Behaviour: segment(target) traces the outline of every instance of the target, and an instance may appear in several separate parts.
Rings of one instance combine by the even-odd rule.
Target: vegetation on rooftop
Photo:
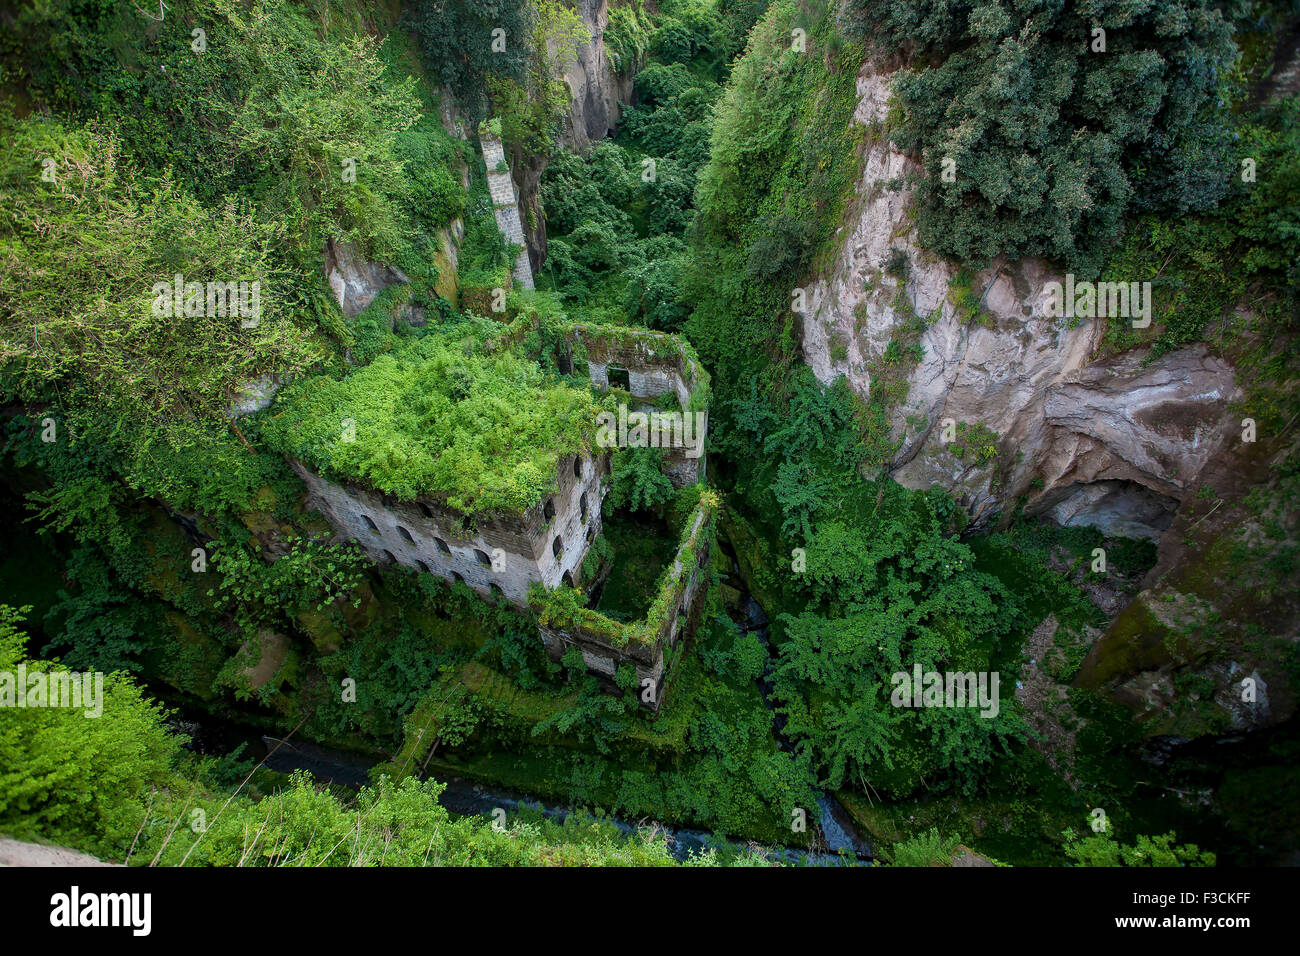
[[[537,503],[554,488],[561,459],[590,449],[599,405],[589,390],[574,388],[547,375],[536,364],[509,351],[481,352],[476,341],[431,334],[411,340],[340,379],[321,376],[290,385],[280,396],[261,432],[269,445],[304,462],[328,478],[355,480],[404,500],[430,495],[463,512],[521,511]]]

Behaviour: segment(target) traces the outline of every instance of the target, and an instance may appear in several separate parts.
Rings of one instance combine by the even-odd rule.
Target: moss
[[[479,269],[466,271],[460,275],[460,306],[466,312],[493,318],[499,314],[494,309],[499,290],[509,291],[514,283],[509,266],[501,266],[490,270]]]
[[[454,249],[453,241],[448,230],[444,229],[438,232],[439,246],[433,258],[438,271],[438,280],[435,286],[436,293],[455,308],[459,306],[460,296],[459,276],[451,255]]]
[[[674,559],[664,571],[645,616],[631,624],[613,620],[598,611],[583,607],[581,591],[566,586],[550,592],[536,583],[529,591],[529,606],[542,625],[567,632],[580,631],[615,648],[623,648],[633,644],[652,648],[659,644],[669,623],[670,610],[675,614],[675,598],[685,581],[697,570],[697,549],[711,539],[714,520],[720,501],[715,493],[707,489],[701,491],[698,505],[685,525]],[[680,574],[673,572],[679,566]]]
[[[1076,680],[1076,686],[1093,687],[1118,677],[1146,669],[1155,669],[1169,662],[1170,656],[1164,638],[1170,633],[1147,607],[1145,595],[1140,595],[1120,613],[1084,663]]]
[[[485,352],[472,327],[468,338],[431,334],[396,345],[393,352],[337,380],[322,375],[285,388],[263,427],[263,439],[273,448],[301,460],[327,478],[357,481],[407,501],[427,495],[467,514],[496,510],[522,512],[553,491],[560,460],[591,448],[599,407],[589,390],[573,388],[544,373],[535,363],[507,351]]]

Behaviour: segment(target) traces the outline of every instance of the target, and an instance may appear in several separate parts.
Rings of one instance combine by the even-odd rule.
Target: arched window
[[[575,586],[570,572],[565,571],[562,577],[562,581],[565,586],[572,588]]]
[[[504,592],[497,584],[493,583],[489,585],[491,594],[496,601],[504,598]]]
[[[478,562],[481,566],[490,567],[491,563],[489,556],[481,550],[475,549],[475,555]]]
[[[464,578],[458,573],[453,571],[452,576],[455,582],[462,584],[465,584]]]
[[[430,567],[426,563],[421,560],[417,559],[416,563],[420,570],[424,573],[431,573]]]
[[[442,538],[435,537],[435,542],[439,551],[444,554],[451,554],[449,547],[446,542],[441,539]]]
[[[379,533],[379,529],[373,520],[368,515],[362,514],[362,519],[369,530],[377,534]]]
[[[547,499],[544,505],[543,512],[544,520],[548,522],[554,518],[555,512],[554,504],[552,499]]]
[[[426,518],[432,520],[433,515],[428,506],[421,502],[417,504],[422,515]]]
[[[575,477],[580,478],[582,477],[583,468],[581,456],[575,456],[573,467],[573,472]]]
[[[553,541],[552,548],[553,556],[558,559],[562,554],[564,549],[562,540],[560,536],[556,536]]]
[[[404,527],[399,525],[397,529],[399,533],[405,541],[413,544],[414,540],[408,530]]]
[[[581,520],[585,522],[587,518],[587,498],[584,492],[580,498],[580,512]]]
[[[386,560],[390,563],[396,563],[396,558],[389,550],[385,550],[382,552]]]

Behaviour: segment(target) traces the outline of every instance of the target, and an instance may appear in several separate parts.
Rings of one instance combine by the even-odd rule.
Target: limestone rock
[[[1227,404],[1239,396],[1231,365],[1196,344],[1149,362],[1145,349],[1104,357],[1099,352],[1106,319],[1061,318],[1050,313],[1047,283],[1066,281],[1041,259],[995,263],[971,276],[920,247],[911,215],[913,196],[907,179],[925,174],[919,165],[892,147],[883,128],[892,77],[867,64],[859,74],[855,121],[868,128],[867,143],[855,210],[841,232],[842,247],[829,270],[805,290],[801,327],[804,359],[823,383],[844,375],[853,391],[868,398],[890,343],[918,342],[922,353],[905,375],[906,395],[892,408],[892,437],[900,443],[890,467],[895,480],[911,488],[944,487],[969,511],[977,528],[1025,497],[1027,512],[1046,514],[1063,524],[1094,524],[1110,534],[1158,539],[1202,467],[1230,431]],[[957,455],[944,425],[988,428],[998,436],[996,461]],[[964,287],[978,314],[954,304]]]
[[[324,267],[328,283],[344,315],[349,318],[355,317],[367,308],[378,294],[386,288],[410,281],[402,272],[394,267],[367,260],[349,244],[330,240],[327,245],[326,256]]]
[[[603,36],[609,20],[608,0],[577,0],[576,11],[591,35],[591,40],[577,48],[577,61],[566,69],[562,78],[571,95],[571,106],[560,135],[560,141],[574,151],[583,152],[593,143],[606,137],[618,122],[622,105],[631,101],[633,78],[630,70],[615,71],[606,50]]]

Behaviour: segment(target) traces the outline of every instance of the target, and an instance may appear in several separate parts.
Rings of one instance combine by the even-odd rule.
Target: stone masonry
[[[602,526],[602,504],[609,485],[610,455],[597,450],[560,459],[554,491],[525,511],[469,517],[428,496],[408,503],[355,482],[328,480],[294,459],[291,466],[307,485],[311,505],[322,513],[340,535],[354,540],[377,563],[399,564],[463,583],[488,600],[503,600],[520,611],[535,610],[528,599],[532,584],[541,584],[546,591],[591,585],[582,579],[582,564]],[[663,614],[630,626],[635,639],[611,640],[610,629],[622,626],[587,608],[575,621],[540,628],[546,649],[557,661],[569,646],[578,646],[590,672],[610,689],[619,664],[634,666],[646,706],[657,710],[665,686],[665,657],[697,623],[713,535],[713,508],[702,505],[690,519],[670,572],[661,583],[656,602]],[[700,439],[707,427],[707,375],[677,337],[648,330],[593,328],[577,324],[566,327],[560,366],[572,373],[575,349],[585,354],[588,377],[597,389],[624,388],[644,406],[670,393],[684,412],[693,414],[692,405],[706,415]],[[662,468],[677,488],[703,479],[705,458],[686,458],[686,449],[665,448]],[[529,326],[519,322],[506,339],[523,334]]]
[[[499,595],[518,609],[526,609],[528,587],[536,581],[551,589],[579,582],[581,564],[601,526],[601,505],[607,486],[608,456],[578,456],[563,459],[558,470],[556,491],[522,514],[504,514],[471,523],[464,515],[430,499],[403,502],[363,486],[326,480],[295,460],[293,467],[308,486],[311,502],[340,533],[356,540],[367,555],[377,562],[400,564],[438,575],[449,581],[461,581],[487,599]]]
[[[513,280],[518,287],[531,290],[534,286],[531,265],[528,255],[525,236],[518,206],[518,198],[500,139],[486,132],[480,132],[489,190],[498,227],[509,243],[521,247],[512,272]]]
[[[637,330],[631,334],[616,339],[600,334],[600,329],[574,325],[569,335],[570,343],[581,343],[586,351],[589,380],[600,390],[610,389],[613,376],[622,373],[626,379],[624,387],[636,399],[648,403],[667,393],[675,394],[682,413],[692,414],[692,396],[701,385],[705,376],[694,360],[683,354],[675,345],[675,337],[659,332]],[[690,458],[682,448],[664,448],[662,468],[677,488],[703,480],[705,473],[705,457]],[[700,407],[704,429],[700,433],[701,440],[707,431],[708,409]]]
[[[665,656],[698,626],[709,573],[708,567],[714,533],[714,512],[712,506],[703,502],[688,521],[688,529],[675,556],[670,574],[664,585],[664,614],[651,633],[642,633],[639,639],[616,644],[604,635],[601,624],[608,623],[599,614],[589,611],[577,618],[540,627],[542,640],[552,658],[558,662],[570,646],[578,646],[589,671],[610,689],[615,688],[614,677],[619,664],[629,664],[635,669],[641,702],[656,711],[663,698],[666,674]]]

